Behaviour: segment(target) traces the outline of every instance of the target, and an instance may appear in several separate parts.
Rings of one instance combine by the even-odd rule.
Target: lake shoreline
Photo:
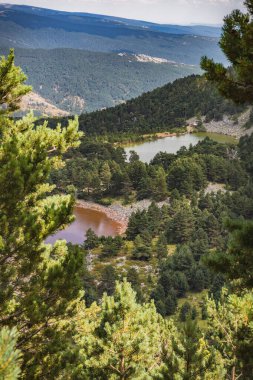
[[[152,137],[157,139],[169,137],[181,136],[185,135],[189,133],[193,133],[193,130],[190,130],[186,129],[185,131],[181,132],[171,132],[167,131],[161,132],[157,132],[153,134],[143,135],[144,138],[150,138]]]
[[[102,213],[107,216],[107,218],[113,221],[114,222],[119,224],[119,234],[121,235],[125,233],[128,225],[128,222],[129,218],[124,217],[124,215],[118,211],[112,210],[109,205],[109,207],[101,205],[97,203],[91,201],[87,201],[78,199],[76,202],[76,207],[85,208],[83,209],[93,210]]]
[[[167,131],[161,132],[155,132],[152,134],[145,134],[140,136],[136,139],[119,142],[115,142],[112,144],[116,147],[129,148],[139,146],[146,143],[153,142],[167,138],[172,137],[177,137],[184,136],[189,134],[194,135],[206,134],[207,136],[215,141],[219,142],[215,136],[226,139],[227,138],[232,140],[227,142],[237,144],[240,138],[245,135],[253,133],[253,127],[248,130],[243,130],[241,127],[238,132],[238,128],[231,129],[230,127],[225,128],[217,127],[213,122],[208,124],[204,124],[205,130],[199,131],[195,128],[187,125],[186,129],[181,132],[171,132]]]
[[[132,214],[138,211],[142,211],[147,210],[150,206],[152,202],[151,200],[147,199],[142,200],[129,205],[124,206],[120,203],[116,202],[109,206],[104,206],[97,203],[91,201],[87,201],[78,199],[76,202],[76,207],[85,208],[83,209],[92,210],[102,213],[107,216],[107,218],[119,224],[119,234],[122,235],[126,232],[128,225],[129,219]],[[169,199],[166,200],[161,202],[156,203],[158,207],[162,207],[164,205],[169,205]]]

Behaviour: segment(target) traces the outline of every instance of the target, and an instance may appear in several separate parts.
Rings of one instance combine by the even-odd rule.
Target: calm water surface
[[[143,143],[125,147],[128,158],[132,149],[139,155],[141,161],[145,162],[149,162],[153,159],[155,155],[161,151],[175,154],[183,145],[187,148],[192,144],[193,146],[206,137],[209,137],[216,141],[224,143],[227,142],[235,142],[235,139],[229,136],[211,133],[200,133],[196,134],[187,134],[179,136],[174,136],[163,138],[156,140]]]
[[[85,235],[86,231],[90,228],[99,236],[116,236],[119,232],[120,228],[120,224],[108,218],[104,213],[94,210],[87,209],[80,207],[75,207],[74,212],[75,217],[75,221],[71,224],[64,230],[58,232],[54,235],[50,237],[46,240],[46,243],[53,243],[57,240],[61,239],[65,240],[74,244],[81,244],[85,239]]]
[[[138,144],[125,148],[128,158],[132,149],[139,155],[141,161],[145,162],[149,162],[153,159],[155,155],[161,151],[169,153],[175,153],[183,146],[189,148],[190,144],[195,145],[200,141],[205,138],[201,136],[197,136],[193,134],[186,134],[186,135],[167,137],[152,141],[150,141],[140,144]]]

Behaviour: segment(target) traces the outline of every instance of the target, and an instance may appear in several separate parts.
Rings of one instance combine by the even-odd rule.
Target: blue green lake
[[[223,135],[214,133],[201,132],[201,133],[188,134],[175,136],[171,136],[138,144],[129,145],[124,148],[129,158],[130,151],[134,150],[139,156],[141,161],[145,162],[149,162],[153,159],[155,155],[161,151],[175,154],[180,148],[184,146],[188,149],[190,145],[195,145],[206,137],[208,137],[218,142],[223,143],[236,143],[236,139],[230,136]]]

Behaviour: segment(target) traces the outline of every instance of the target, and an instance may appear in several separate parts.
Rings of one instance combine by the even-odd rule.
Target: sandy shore
[[[174,137],[179,135],[179,133],[178,133],[162,132],[161,133],[157,133],[155,136],[159,139],[162,138],[170,137]],[[180,135],[186,134],[184,133],[180,133]]]
[[[184,135],[188,133],[192,133],[192,130],[187,130],[183,132],[165,132],[158,132],[154,134],[148,135],[143,135],[144,138],[149,138],[147,137],[153,138],[151,137],[155,138],[160,139],[168,137],[172,137]]]

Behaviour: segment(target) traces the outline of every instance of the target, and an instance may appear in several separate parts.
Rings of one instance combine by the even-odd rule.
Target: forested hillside
[[[169,63],[164,63],[158,64],[150,62],[139,62],[135,56],[129,55],[120,56],[114,53],[106,53],[88,52],[80,50],[66,49],[45,50],[39,49],[16,49],[15,51],[17,64],[20,65],[28,76],[28,83],[32,85],[34,91],[58,107],[72,114],[92,111],[94,110],[113,106],[130,98],[138,96],[144,92],[148,91],[172,81],[180,77],[200,72],[199,67]],[[7,54],[9,49],[0,49],[0,54]]]
[[[138,134],[172,130],[178,128],[182,128],[185,124],[186,120],[194,116],[201,115],[205,116],[207,120],[222,119],[223,114],[234,115],[243,110],[243,106],[237,106],[232,102],[225,99],[220,95],[213,85],[207,82],[203,77],[193,75],[182,79],[179,79],[172,83],[156,89],[141,96],[135,99],[130,100],[123,104],[116,107],[88,114],[84,114],[80,116],[80,129],[89,134],[137,133]]]

